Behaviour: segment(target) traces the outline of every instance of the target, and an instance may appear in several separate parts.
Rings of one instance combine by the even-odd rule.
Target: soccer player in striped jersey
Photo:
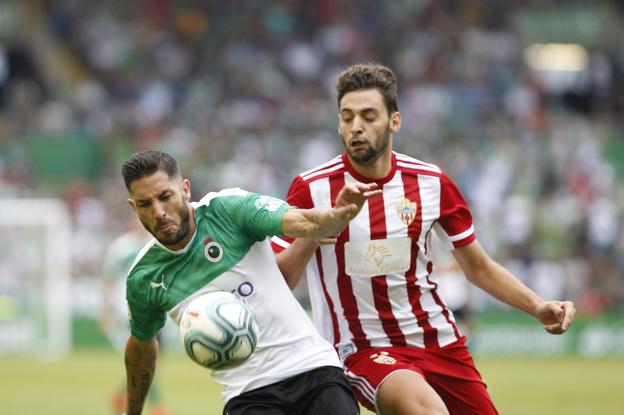
[[[307,239],[272,238],[278,264],[291,288],[296,285],[306,270],[315,324],[323,336],[335,345],[356,394],[363,405],[384,415],[452,414],[471,415],[488,415],[497,413],[483,381],[475,366],[451,311],[440,294],[434,266],[431,260],[430,245],[432,232],[436,232],[448,245],[469,281],[500,300],[528,313],[541,322],[549,333],[560,334],[567,330],[574,317],[574,305],[567,301],[545,301],[520,282],[515,276],[488,256],[477,241],[470,211],[458,187],[438,166],[392,151],[392,139],[401,127],[401,116],[398,111],[396,79],[391,70],[379,64],[357,64],[342,71],[337,82],[339,130],[346,152],[324,164],[298,175],[292,182],[287,198],[288,204],[302,208],[339,206],[338,193],[345,184],[376,183],[383,192],[368,199],[360,212],[330,245]]]
[[[375,185],[346,185],[339,195],[340,206],[336,208],[295,209],[281,200],[236,189],[207,194],[198,202],[190,202],[190,182],[182,177],[176,161],[169,155],[156,151],[140,151],[123,164],[122,173],[130,196],[128,202],[143,225],[154,237],[139,253],[127,276],[126,291],[131,331],[125,350],[127,382],[127,415],[140,414],[153,377],[158,349],[157,334],[164,324],[168,313],[178,324],[186,307],[197,296],[209,291],[230,291],[244,299],[254,312],[260,331],[255,351],[245,362],[233,368],[212,371],[213,378],[223,385],[224,414],[231,415],[314,415],[318,414],[353,415],[360,411],[335,351],[329,343],[322,339],[286,284],[277,266],[268,237],[274,235],[318,238],[339,233],[357,213],[367,198],[379,193]]]

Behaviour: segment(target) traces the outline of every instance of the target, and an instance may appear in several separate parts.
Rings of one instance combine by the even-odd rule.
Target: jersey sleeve
[[[293,180],[290,186],[287,197],[287,203],[292,206],[303,209],[309,209],[314,207],[309,188],[300,175],[298,175]],[[271,242],[272,248],[275,253],[281,252],[289,246],[293,242],[295,238],[283,236],[276,236],[271,237]]]
[[[282,218],[286,211],[293,208],[282,200],[274,197],[252,193],[247,193],[242,195],[218,198],[211,202],[215,209],[221,210],[221,215],[228,218],[238,229],[251,239],[258,241],[264,240],[267,236],[282,235]]]
[[[450,241],[455,249],[456,248],[466,245],[475,240],[476,236],[474,230],[471,213],[465,200],[456,184],[445,174],[443,173],[441,177],[440,216],[438,221],[440,226],[436,227],[442,239]]]
[[[165,324],[167,315],[165,311],[153,306],[148,296],[142,294],[134,285],[130,279],[129,279],[126,285],[127,291],[126,299],[128,304],[128,315],[130,323],[131,334],[141,340],[148,340],[155,336]]]

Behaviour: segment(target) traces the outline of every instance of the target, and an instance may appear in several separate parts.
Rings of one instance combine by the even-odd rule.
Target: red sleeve
[[[298,175],[291,183],[287,196],[287,203],[292,206],[303,209],[308,209],[314,207],[311,196],[308,184]],[[276,253],[281,252],[289,246],[295,238],[274,236],[271,240],[272,249]]]
[[[440,215],[439,222],[442,228],[455,248],[466,245],[475,240],[476,236],[474,230],[472,218],[469,208],[459,189],[456,185],[444,172],[441,177]]]

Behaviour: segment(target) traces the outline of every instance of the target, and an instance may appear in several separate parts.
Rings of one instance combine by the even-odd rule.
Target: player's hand
[[[373,183],[370,184],[356,183],[345,185],[340,191],[337,197],[334,207],[330,209],[323,209],[319,212],[317,208],[317,217],[314,221],[318,225],[314,235],[307,235],[319,240],[323,238],[335,238],[360,211],[363,205],[367,199],[381,193],[377,188],[377,184]],[[283,225],[283,230],[287,228]],[[300,236],[295,233],[294,236]],[[284,216],[288,215],[288,211]],[[289,234],[285,231],[288,236]]]
[[[382,193],[382,189],[378,189],[378,185],[375,183],[366,184],[357,182],[350,184],[346,184],[340,191],[336,199],[335,204],[336,208],[346,207],[350,205],[355,205],[356,209],[356,216],[361,209],[366,200],[372,197]]]
[[[536,312],[536,316],[541,323],[543,324],[546,331],[551,334],[561,334],[566,332],[574,319],[575,313],[576,311],[574,305],[571,301],[545,301],[538,305]]]
[[[326,229],[331,233],[320,233],[324,237],[332,237],[342,231],[349,221],[353,219],[359,213],[367,199],[372,197],[381,193],[381,189],[377,189],[378,185],[375,183],[366,184],[357,182],[345,185],[340,191],[336,199],[334,207],[330,212],[330,220],[334,229],[330,230],[331,226]]]

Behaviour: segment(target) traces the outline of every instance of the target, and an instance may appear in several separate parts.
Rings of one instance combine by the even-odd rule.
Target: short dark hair
[[[343,70],[339,76],[336,84],[337,100],[338,107],[340,108],[340,101],[346,93],[359,90],[372,89],[377,89],[383,96],[389,114],[398,111],[397,82],[396,78],[392,70],[385,66],[377,63],[365,63],[353,65]]]
[[[126,161],[122,164],[122,173],[126,187],[130,192],[130,184],[134,181],[153,174],[160,170],[164,171],[170,177],[181,177],[181,172],[177,163],[173,157],[166,153],[154,150],[143,150],[135,153]]]

